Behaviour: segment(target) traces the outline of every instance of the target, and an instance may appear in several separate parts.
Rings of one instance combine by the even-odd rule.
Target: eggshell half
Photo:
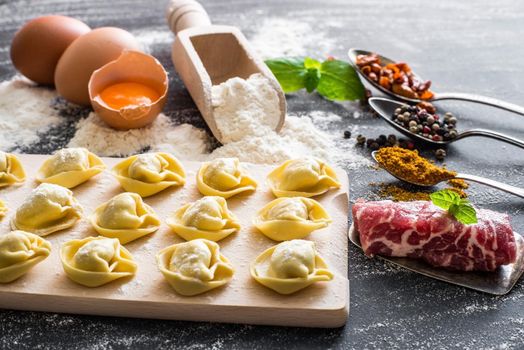
[[[140,50],[139,44],[134,36],[130,33],[120,28],[108,27],[104,27],[95,29],[84,35],[76,39],[65,51],[59,61],[55,73],[55,85],[59,94],[69,101],[81,105],[89,105],[90,101],[88,89],[88,82],[93,72],[104,65],[118,58],[124,50]]]
[[[167,73],[159,61],[152,56],[136,51],[124,51],[119,58],[107,64],[93,73],[89,82],[89,93],[91,104],[93,108],[100,118],[113,128],[123,130],[142,127],[153,122],[165,105],[168,88],[168,78]],[[129,107],[118,110],[111,108],[101,100],[98,95],[107,87],[111,85],[125,82],[130,82],[141,83],[154,89],[159,93],[159,98],[148,105]]]

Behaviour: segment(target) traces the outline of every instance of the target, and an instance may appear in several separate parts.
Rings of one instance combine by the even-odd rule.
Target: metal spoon
[[[460,93],[435,93],[435,96],[428,102],[432,102],[442,100],[460,100],[474,102],[483,104],[506,110],[512,112],[522,115],[524,115],[524,107],[523,107],[493,98],[483,96],[474,94]],[[422,100],[410,98],[396,94],[380,85],[363,74],[356,64],[356,59],[358,55],[368,55],[373,53],[368,51],[353,48],[348,51],[350,62],[359,74],[377,89],[390,96],[406,102],[418,103]],[[396,63],[396,62],[386,57],[377,54],[383,64]]]
[[[453,139],[445,141],[435,141],[411,132],[407,129],[393,121],[392,117],[396,108],[404,106],[406,104],[385,98],[375,97],[369,98],[369,103],[374,110],[388,123],[400,132],[409,137],[430,144],[443,146],[464,138],[472,136],[480,136],[487,137],[501,141],[506,142],[521,148],[524,148],[524,141],[504,134],[484,129],[473,129],[459,133],[457,137]]]
[[[457,175],[453,178],[458,179],[462,179],[466,180],[471,181],[485,185],[507,192],[520,197],[524,198],[524,189],[506,184],[493,180],[473,175],[465,174],[461,173],[457,173]],[[436,185],[441,182],[447,181],[448,180],[438,181],[429,185],[425,184],[417,183],[400,177],[391,172],[387,168],[382,168],[390,174],[396,178],[400,180],[417,186],[424,187],[431,187]],[[371,153],[374,160],[380,165],[376,157],[376,150]]]

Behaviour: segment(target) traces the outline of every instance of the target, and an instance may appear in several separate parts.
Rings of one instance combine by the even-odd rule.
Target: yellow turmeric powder
[[[435,165],[428,160],[420,156],[417,150],[410,150],[398,147],[385,147],[377,150],[375,157],[381,166],[396,176],[409,182],[428,186],[433,185],[441,181],[453,179],[457,173]]]

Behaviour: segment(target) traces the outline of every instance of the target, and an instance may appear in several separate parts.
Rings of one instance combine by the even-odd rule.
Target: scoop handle
[[[489,186],[506,192],[524,198],[524,189],[514,186],[506,184],[493,180],[474,175],[459,173],[454,177],[458,179],[462,179],[475,182]]]
[[[175,35],[182,30],[193,27],[208,26],[212,24],[209,17],[203,6],[198,2],[194,0],[171,0],[166,9],[166,17],[168,25],[171,30]]]

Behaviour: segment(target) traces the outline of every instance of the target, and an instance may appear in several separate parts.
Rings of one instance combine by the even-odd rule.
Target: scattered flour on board
[[[160,114],[152,125],[139,129],[132,129],[124,131],[118,131],[109,127],[93,112],[88,117],[78,122],[75,135],[69,142],[68,147],[84,147],[101,156],[125,156],[137,153],[149,148],[153,151],[161,151],[170,152],[181,159],[190,160],[200,160],[207,153],[208,143],[206,132],[188,124],[174,125],[165,114]]]
[[[44,133],[52,127],[61,123],[62,119],[59,115],[58,110],[53,107],[57,95],[55,91],[47,88],[38,87],[28,80],[24,78],[17,77],[11,80],[0,83],[0,150],[15,150],[20,146],[29,145],[39,140],[39,133]]]

